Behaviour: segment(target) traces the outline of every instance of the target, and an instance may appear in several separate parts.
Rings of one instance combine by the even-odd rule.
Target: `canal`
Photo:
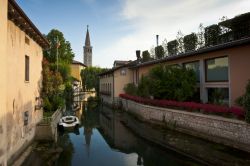
[[[60,166],[134,166],[191,166],[212,165],[245,166],[250,165],[250,154],[245,152],[210,142],[188,135],[167,129],[159,128],[159,127],[146,124],[140,121],[133,116],[119,110],[113,110],[105,106],[98,106],[89,104],[91,105],[84,105],[82,109],[76,112],[76,116],[78,116],[81,121],[81,125],[78,130],[66,131],[59,134],[57,146],[59,146],[63,150],[53,163],[53,165]],[[37,163],[37,165],[52,165],[40,157],[44,155],[38,150],[44,148],[44,144],[37,144],[32,156],[23,164],[26,165]],[[52,146],[52,144],[47,144],[47,146]],[[37,154],[35,158],[33,154]]]

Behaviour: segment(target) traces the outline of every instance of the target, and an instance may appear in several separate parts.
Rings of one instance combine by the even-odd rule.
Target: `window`
[[[126,75],[126,68],[125,70],[124,68],[120,70],[120,75]]]
[[[29,56],[26,55],[25,58],[25,81],[29,81]]]
[[[209,59],[205,61],[206,73],[206,81],[209,82],[219,82],[228,81],[228,57],[221,57],[223,58],[219,58]]]
[[[184,67],[187,69],[191,69],[194,70],[196,76],[197,82],[200,82],[200,74],[199,65],[199,61],[194,61],[196,62],[192,62],[184,63]]]
[[[26,35],[25,38],[25,43],[29,45],[30,43],[30,41],[28,37]]]
[[[27,110],[25,113],[24,111],[23,121],[24,119],[24,126],[27,126],[28,125],[29,113]]]
[[[179,64],[171,64],[173,65],[168,65],[168,67],[173,68],[181,68],[183,66]]]
[[[229,89],[227,88],[207,88],[208,100],[209,103],[220,104],[227,104],[228,106],[229,102]]]

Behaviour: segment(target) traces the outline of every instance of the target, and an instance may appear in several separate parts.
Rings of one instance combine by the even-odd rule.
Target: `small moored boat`
[[[80,123],[79,119],[75,116],[66,116],[62,117],[59,121],[59,127],[63,128],[67,128],[78,127]]]

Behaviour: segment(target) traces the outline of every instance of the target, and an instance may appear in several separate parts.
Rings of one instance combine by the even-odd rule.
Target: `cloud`
[[[122,59],[126,60],[131,59],[135,59],[135,50],[139,49],[142,50],[150,49],[151,45],[155,45],[155,36],[156,34],[160,35],[160,43],[165,37],[169,41],[175,39],[177,31],[181,30],[184,34],[188,34],[192,32],[197,32],[199,23],[204,23],[205,26],[218,22],[220,17],[225,16],[231,18],[239,14],[244,13],[249,11],[250,2],[247,0],[206,0],[208,1],[200,0],[129,0],[125,0],[120,14],[119,12],[120,19],[126,21],[128,26],[132,29],[132,32],[123,36],[109,47],[102,51],[102,53],[108,56],[109,61],[101,62],[110,67],[114,60],[118,59]]]

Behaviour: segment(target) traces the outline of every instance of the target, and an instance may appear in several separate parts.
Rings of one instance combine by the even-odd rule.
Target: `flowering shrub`
[[[130,100],[147,105],[149,105],[161,107],[168,107],[184,109],[191,110],[202,110],[206,112],[219,113],[231,113],[239,117],[243,117],[242,118],[245,116],[245,112],[242,108],[238,107],[233,107],[221,106],[210,104],[205,104],[193,102],[181,102],[170,100],[156,100],[144,98],[136,96],[133,96],[125,94],[120,94],[120,97],[126,99]]]

